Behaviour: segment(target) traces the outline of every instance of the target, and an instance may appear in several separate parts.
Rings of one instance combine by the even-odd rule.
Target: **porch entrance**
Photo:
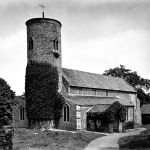
[[[115,120],[117,121],[114,121],[113,126],[113,132],[118,132],[119,130],[119,120]]]
[[[119,130],[119,120],[115,121],[114,123],[110,124],[107,123],[107,124],[103,122],[100,120],[96,120],[93,118],[94,119],[90,118],[90,120],[88,117],[87,122],[87,130],[91,131],[104,132],[109,132],[109,128],[111,131],[112,132],[119,132],[120,128]]]
[[[111,132],[109,133],[116,132],[122,132],[122,122],[125,120],[126,116],[126,110],[123,105],[122,105],[117,101],[110,105],[96,105],[91,109],[87,113],[87,130],[93,131],[106,132]]]

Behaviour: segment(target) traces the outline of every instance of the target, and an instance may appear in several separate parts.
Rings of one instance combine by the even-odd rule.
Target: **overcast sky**
[[[24,92],[25,70],[27,62],[26,30],[25,21],[31,18],[40,17],[42,10],[39,6],[39,4],[43,4],[46,6],[45,11],[45,17],[51,18],[59,20],[62,24],[62,63],[63,67],[73,69],[81,70],[101,74],[106,70],[119,66],[121,64],[134,71],[136,71],[144,78],[150,78],[150,58],[149,60],[150,52],[150,0],[31,0],[0,0],[0,19],[1,17],[0,26],[0,77],[5,79],[18,96]]]

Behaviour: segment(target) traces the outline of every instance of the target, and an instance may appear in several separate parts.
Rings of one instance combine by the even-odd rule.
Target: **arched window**
[[[20,106],[20,120],[24,120],[25,116],[25,108],[22,106]]]
[[[29,46],[29,50],[33,50],[33,41],[32,37],[29,37],[28,46]]]
[[[64,107],[63,111],[64,117],[64,122],[69,122],[69,106],[66,104]]]

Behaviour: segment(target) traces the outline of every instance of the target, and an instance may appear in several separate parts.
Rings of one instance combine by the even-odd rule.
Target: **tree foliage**
[[[32,63],[27,65],[26,72],[25,94],[26,99],[27,117],[30,122],[31,119],[46,120],[55,120],[55,122],[58,122],[60,118],[62,113],[62,109],[64,101],[63,97],[58,93],[58,79],[59,81],[58,75],[57,68],[52,66],[52,65],[44,63],[39,63],[32,62]]]
[[[4,125],[8,125],[11,124],[12,120],[12,110],[10,104],[8,104],[2,105],[1,103],[0,108],[0,127],[1,129]],[[1,101],[1,97],[0,99]]]
[[[104,71],[103,75],[113,76],[116,77],[120,77],[124,79],[130,84],[137,90],[137,95],[140,100],[142,106],[143,103],[147,103],[149,102],[150,104],[150,96],[148,94],[144,93],[144,90],[143,92],[142,87],[146,87],[148,90],[150,87],[150,80],[142,78],[141,76],[140,78],[140,74],[139,76],[136,71],[132,71],[129,69],[125,68],[125,66],[123,65],[118,66],[120,67],[116,67],[112,69],[112,68],[108,70]]]
[[[0,78],[0,96],[6,99],[6,100],[10,99],[14,99],[15,93],[15,92],[11,90],[10,86],[8,84],[4,79]]]
[[[1,128],[5,125],[9,125],[12,121],[12,113],[11,104],[10,102],[13,98],[14,100],[15,92],[11,90],[10,86],[8,84],[4,79],[0,78],[0,128]]]

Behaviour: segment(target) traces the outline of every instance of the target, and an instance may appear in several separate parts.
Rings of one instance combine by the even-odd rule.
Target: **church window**
[[[29,37],[29,44],[28,42],[29,46],[29,50],[33,50],[33,41],[32,37]]]
[[[81,119],[77,119],[77,129],[81,129]]]
[[[58,41],[56,41],[55,45],[56,43],[56,50],[58,50]]]
[[[63,110],[64,116],[64,122],[69,122],[69,106],[66,104],[64,107],[64,112]]]
[[[96,96],[96,94],[95,89],[86,88],[82,88],[82,95],[89,96]]]
[[[20,106],[20,120],[24,120],[25,116],[25,110],[23,106]]]
[[[106,96],[108,96],[108,91],[106,91]]]
[[[75,87],[70,87],[70,94],[74,94],[78,95],[79,93],[79,88]]]
[[[96,92],[96,96],[103,97],[105,97],[107,93],[105,92],[107,91],[102,90],[98,90],[97,88]]]
[[[81,112],[76,112],[76,117],[79,118],[81,117]]]
[[[79,88],[79,95],[82,95],[83,93],[83,92],[82,88]]]
[[[58,50],[58,44],[59,46],[58,40],[54,39],[56,40],[53,40],[53,48],[54,50]]]

